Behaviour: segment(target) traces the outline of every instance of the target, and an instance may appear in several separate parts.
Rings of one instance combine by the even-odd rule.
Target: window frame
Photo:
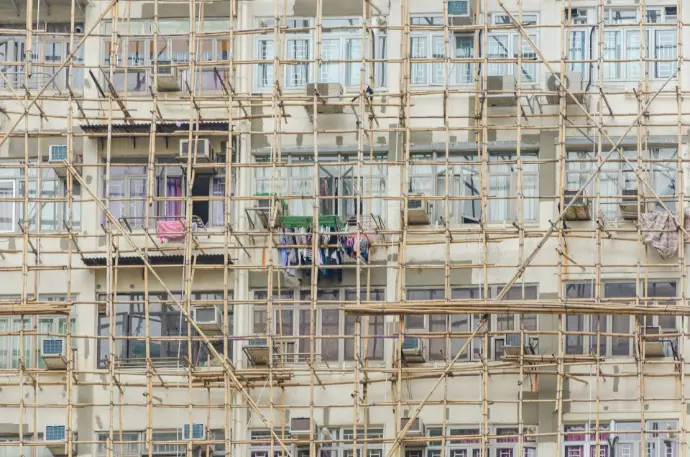
[[[659,203],[654,199],[646,197],[647,191],[643,188],[639,193],[638,179],[633,169],[621,158],[617,156],[604,164],[596,177],[585,187],[584,194],[593,200],[596,180],[599,180],[599,193],[601,200],[600,207],[605,216],[605,221],[624,221],[619,206],[622,197],[615,197],[623,194],[623,190],[633,190],[637,189],[640,196],[645,198],[646,205],[654,207],[657,211],[662,209]],[[665,182],[657,173],[675,173],[668,180],[671,184],[678,180],[677,158],[680,153],[676,145],[667,145],[668,147],[657,146],[651,147],[642,152],[640,173],[646,178],[649,184],[669,209],[674,210],[677,203],[677,193],[670,195],[659,188]],[[582,185],[597,168],[597,153],[580,148],[567,148],[566,153],[566,164],[564,189],[573,190],[578,190]],[[638,153],[636,149],[623,148],[625,156],[637,169]],[[611,188],[611,192],[607,192],[606,188]],[[603,175],[608,176],[606,180]]]
[[[145,292],[129,292],[127,293],[118,293],[115,299],[115,342],[116,347],[113,351],[120,364],[121,368],[136,368],[140,366],[140,362],[145,359],[134,355],[132,345],[143,342],[137,340],[122,337],[142,337],[132,334],[131,330],[134,326],[133,321],[137,319],[146,318],[147,307],[140,311],[133,308],[145,304]],[[159,305],[160,310],[148,310],[149,320],[153,316],[160,316],[160,332],[164,332],[165,318],[170,316],[176,318],[182,314],[175,310],[176,304],[163,292],[149,293],[149,299],[154,301],[153,305]],[[176,361],[172,361],[164,356],[164,345],[175,346],[186,346],[185,340],[160,340],[160,356],[151,356],[152,363],[160,365],[182,367],[187,365],[183,358],[188,355],[186,348],[180,354],[180,358]],[[204,300],[204,306],[222,306],[224,302],[224,291],[198,291],[193,294],[192,302]],[[105,357],[110,354],[110,338],[99,338],[97,345],[96,369],[106,369]],[[233,360],[233,347],[231,338],[235,333],[235,327],[234,305],[228,304],[228,360]],[[97,331],[99,336],[108,336],[110,331],[110,318],[103,309],[98,311],[97,320]],[[196,366],[207,366],[201,358],[208,348],[202,341],[193,341],[193,356]],[[216,350],[222,355],[223,351],[223,340],[226,335],[221,335],[211,338],[211,343],[216,346]],[[186,333],[187,327],[184,322],[179,327],[180,333],[177,337],[187,337]],[[106,299],[105,294],[99,294],[97,298],[100,302]],[[228,300],[233,300],[233,291],[228,290]],[[178,301],[183,294],[173,292]],[[193,329],[192,339],[196,337],[196,333]],[[122,315],[122,322],[117,318]],[[122,334],[118,335],[119,330]]]
[[[424,359],[428,363],[446,362],[454,358],[458,351],[452,347],[455,340],[462,347],[468,338],[477,328],[481,320],[481,314],[454,313],[437,315],[432,314],[416,315],[414,317],[423,319],[423,327],[408,328],[408,317],[404,321],[404,335],[411,335],[424,341]],[[457,362],[471,362],[479,361],[488,354],[487,359],[499,361],[502,354],[498,355],[498,341],[505,341],[506,335],[510,334],[515,335],[525,334],[529,342],[539,343],[539,314],[526,315],[509,313],[504,315],[491,314],[488,325],[481,329],[463,354],[458,357]],[[451,287],[451,300],[463,299],[457,295],[470,292],[469,300],[481,300],[483,293],[483,285]],[[445,318],[444,328],[440,333],[464,333],[468,336],[458,336],[454,337],[446,335],[444,339],[438,338],[426,338],[417,335],[428,333],[439,333],[439,329],[431,332],[432,322],[432,316]],[[418,300],[409,298],[411,292],[426,291],[438,293],[440,297],[430,297],[430,299],[443,299],[445,295],[444,289],[440,287],[410,287],[406,289],[405,294],[407,300]],[[435,357],[431,350],[432,343],[439,340],[443,342],[442,354],[447,354],[441,357]],[[534,290],[535,298],[539,298],[539,289],[538,284],[524,284],[526,298]],[[489,298],[496,297],[504,286],[500,284],[488,285]],[[466,329],[458,332],[452,330],[454,325],[464,320]],[[483,349],[484,335],[490,331],[489,339],[490,349]],[[529,321],[524,317],[529,315],[529,320],[534,322],[534,328],[525,328],[521,331],[521,326]],[[517,289],[522,297],[522,284],[516,284],[509,290],[508,294]],[[511,329],[499,329],[501,322],[510,322]],[[502,335],[501,331],[511,332]],[[504,316],[510,316],[507,321]]]
[[[27,180],[29,188],[29,200],[28,204],[29,218],[29,226],[24,228],[30,232],[53,233],[65,231],[65,226],[69,219],[69,214],[72,213],[72,229],[81,230],[81,187],[77,181],[72,181],[72,212],[68,211],[69,201],[66,201],[68,188],[67,179],[56,174],[53,168],[47,167],[38,168],[36,162],[30,162],[28,170],[30,176],[27,178],[25,173],[27,170],[21,162],[2,162],[11,166],[16,163],[16,167],[0,170],[0,183],[13,182],[13,191],[11,199],[24,199]],[[24,212],[26,208],[23,201],[5,201],[1,204],[12,206],[12,230],[0,230],[0,233],[15,233],[20,231],[18,224],[24,222]],[[49,212],[53,213],[54,223],[46,224],[47,219],[42,216]],[[41,227],[37,227],[38,211],[41,211]],[[37,193],[39,180],[41,185],[41,194]],[[46,183],[50,183],[54,189],[46,189]],[[40,201],[46,199],[49,201]]]
[[[307,62],[286,66],[279,82],[284,90],[299,90],[316,81],[316,71],[322,72],[325,65],[334,65],[334,71],[338,76],[334,80],[324,81],[319,74],[319,83],[341,84],[345,90],[356,91],[360,86],[359,77],[351,78],[351,67],[358,67],[354,70],[361,75],[361,67],[355,56],[348,56],[349,42],[359,42],[359,57],[361,61],[362,38],[359,32],[341,28],[337,21],[357,21],[361,24],[360,17],[354,16],[324,18],[326,22],[333,21],[333,25],[322,24],[321,43],[321,56],[323,61],[324,48],[322,43],[329,40],[338,41],[337,57],[332,59],[341,62],[323,63],[319,69],[315,61],[316,30],[312,30],[286,33],[281,37],[284,45],[282,52],[281,62],[287,60],[307,60]],[[273,32],[274,19],[270,18],[256,18],[256,28],[266,29],[264,33],[254,38],[253,53],[257,60],[266,61],[254,65],[253,85],[256,91],[267,91],[272,89],[275,81],[273,66],[276,54],[275,39]],[[366,39],[374,42],[372,59],[384,59],[387,52],[387,34],[385,29],[372,29]],[[374,62],[374,83],[377,88],[386,88],[386,62]],[[299,40],[305,41],[308,47],[306,59],[296,59],[289,57],[290,43]],[[306,65],[306,74],[304,82],[290,83],[290,68],[297,65]],[[310,17],[291,17],[287,19],[288,30],[297,26],[296,22],[305,22],[313,28],[315,20]],[[262,51],[268,48],[267,43],[271,44],[270,58],[264,58]],[[369,64],[365,72],[365,85],[369,85]],[[262,75],[270,77],[270,81],[266,80]],[[371,46],[368,40],[365,46]],[[344,62],[347,60],[354,60],[354,62]],[[381,53],[382,57],[377,56]]]
[[[25,366],[32,369],[46,369],[41,355],[42,347],[42,341],[49,338],[58,338],[65,342],[67,337],[68,320],[66,315],[42,315],[29,314],[25,315],[10,315],[0,317],[0,327],[7,327],[0,332],[18,332],[22,330],[32,332],[24,337],[24,355],[19,353],[21,346],[20,335],[16,334],[0,336],[0,370],[17,369],[21,366],[18,360],[22,359]],[[60,320],[64,321],[65,334],[58,331],[41,332],[40,321],[52,320],[59,330]],[[44,294],[39,296],[40,301],[67,301],[67,296],[58,294]],[[77,318],[76,314],[72,313],[70,329],[73,337],[76,330]],[[0,299],[6,300],[19,299],[17,295],[3,295]],[[76,340],[72,339],[72,351],[76,350]],[[6,355],[1,355],[2,350],[6,351]],[[77,296],[72,296],[71,301],[75,300]],[[22,329],[14,324],[21,324]],[[52,336],[44,334],[47,333],[53,334]]]
[[[523,68],[533,68],[534,78],[526,81],[524,73],[521,78],[521,84],[526,84],[537,85],[542,81],[538,71],[539,67],[538,57],[535,52],[516,27],[514,31],[508,29],[495,32],[489,32],[487,38],[488,43],[486,53],[488,63],[486,72],[490,76],[512,76],[516,79],[516,72],[519,47],[519,40],[522,40],[522,58],[535,58],[534,62],[522,64]],[[505,50],[506,56],[493,56],[491,50],[491,39],[499,37],[506,38],[506,43],[500,46]],[[523,25],[536,25],[540,24],[540,13],[527,11],[529,12],[523,12]],[[490,22],[494,25],[509,25],[513,21],[506,23],[502,22],[498,22],[498,17],[502,17],[510,19],[508,15],[504,13],[490,13]],[[530,38],[538,48],[539,46],[540,28],[532,29],[527,28],[526,30]],[[491,63],[491,59],[514,59],[515,63]],[[533,18],[534,22],[524,20],[526,18]],[[516,18],[519,16],[514,14]]]
[[[173,33],[163,33],[158,36],[158,56],[153,57],[153,22],[148,20],[131,21],[136,30],[131,33],[137,36],[122,34],[117,56],[117,61],[113,69],[114,79],[112,83],[116,90],[133,96],[148,94],[148,89],[154,82],[154,69],[159,61],[170,61],[170,65],[178,69],[181,81],[189,81],[189,52],[181,52],[181,56],[187,54],[185,59],[176,59],[173,43],[187,38],[177,36]],[[195,90],[201,93],[215,93],[224,92],[222,87],[217,85],[217,78],[211,67],[203,64],[209,62],[223,62],[229,60],[221,55],[226,52],[230,55],[233,50],[227,45],[222,47],[219,43],[228,42],[228,38],[220,37],[197,36],[194,48],[196,56],[196,66],[197,77]],[[110,67],[110,60],[111,38],[103,38],[101,42],[102,57],[99,61],[100,65],[106,68]],[[141,60],[141,64],[131,65],[131,54],[129,48],[130,42],[142,42],[142,53],[137,52],[137,61]],[[141,84],[134,89],[128,89],[128,79],[132,73],[142,75]],[[221,25],[227,21],[210,19],[204,25],[213,31],[216,23]],[[213,74],[214,88],[204,87],[207,81],[204,76],[208,73]],[[112,21],[104,21],[103,30],[106,35],[112,32]],[[211,61],[204,58],[208,52],[203,49],[206,42],[211,42]],[[165,24],[187,24],[187,31],[189,28],[188,21],[166,20]],[[219,67],[218,72],[227,76],[227,70]],[[123,75],[123,81],[117,81],[118,75]],[[102,79],[105,83],[107,78],[103,75]],[[148,38],[142,35],[149,33]],[[124,56],[125,48],[128,55]],[[161,54],[167,58],[161,59]]]
[[[410,86],[444,86],[446,63],[431,62],[416,62],[410,64]],[[417,31],[413,30],[410,35],[410,58],[436,59],[446,57],[435,57],[435,41],[441,40],[445,56],[445,36],[443,31]],[[449,31],[449,53],[453,56],[449,59],[474,58],[474,35],[460,32]],[[474,63],[448,63],[448,86],[458,86],[474,84]],[[458,43],[458,39],[471,39],[471,45],[469,49],[471,55],[467,57],[458,57]],[[431,21],[432,25],[442,25],[442,18],[431,16],[414,16],[410,18],[412,24],[421,20]],[[414,56],[414,40],[426,39],[425,49],[422,56]],[[415,81],[413,76],[415,68],[424,68],[424,81]],[[460,77],[465,73],[459,69],[466,65],[469,72],[469,78]],[[440,66],[442,76],[440,80],[436,76]]]
[[[274,290],[272,299],[280,304],[273,304],[272,328],[272,337],[277,339],[276,344],[282,346],[281,350],[287,363],[301,363],[309,356],[299,347],[303,344],[309,345],[309,334],[301,332],[301,324],[311,324],[311,322],[303,323],[301,317],[303,312],[311,312],[311,303],[280,303],[280,301],[304,301],[311,300],[309,289],[282,289],[280,295]],[[337,296],[334,300],[327,298],[337,303],[317,304],[314,326],[315,332],[315,354],[319,356],[315,363],[335,363],[348,365],[356,363],[354,351],[351,358],[347,357],[347,344],[355,339],[342,337],[336,339],[338,346],[337,351],[338,355],[336,359],[323,359],[324,336],[335,336],[331,334],[325,335],[323,331],[323,311],[338,311],[338,335],[346,335],[348,316],[343,310],[338,310],[338,302],[355,299],[350,294],[356,294],[356,290],[351,287],[333,287],[321,290],[327,293],[335,292]],[[378,326],[386,333],[385,320],[381,322],[372,322],[370,317],[364,315],[361,319],[362,332],[367,334],[363,337],[369,340],[368,350],[366,356],[371,363],[385,363],[385,343],[381,343],[380,352],[375,352],[376,348],[372,349],[371,344],[377,337],[370,332]],[[253,304],[250,316],[250,324],[251,334],[257,336],[266,336],[265,328],[260,330],[257,326],[266,322],[257,320],[256,316],[267,312],[267,306],[260,304]],[[278,313],[291,313],[292,329],[283,329],[282,333],[276,329],[279,324]],[[377,301],[375,296],[379,296],[381,301],[385,300],[385,287],[372,287],[370,291],[372,301]],[[266,289],[255,288],[250,291],[252,301],[265,300]]]
[[[384,197],[387,195],[388,165],[383,163],[387,159],[387,154],[376,154],[372,160],[365,160],[361,168],[362,172],[358,183],[356,153],[340,153],[320,155],[319,168],[319,179],[328,179],[329,175],[333,183],[332,189],[341,197],[355,197],[359,191],[362,195],[376,198],[360,199],[360,209],[356,208],[356,199],[348,198],[339,199],[331,198],[321,200],[320,215],[335,215],[343,217],[355,216],[359,211],[363,214],[372,213],[380,217],[385,222],[387,214]],[[314,164],[312,155],[286,153],[281,159],[291,165],[287,167],[280,167],[280,179],[271,175],[271,157],[263,154],[254,156],[254,163],[266,165],[255,167],[252,183],[253,194],[272,194],[292,196],[305,195],[305,189],[309,190],[309,195],[313,193]],[[286,201],[291,216],[312,216],[314,210],[310,199],[290,199]],[[353,186],[349,195],[346,185],[349,181]],[[275,180],[276,189],[270,189]]]
[[[405,185],[410,194],[424,193],[416,190],[412,180],[427,180],[427,184],[421,188],[431,188],[432,197],[445,197],[445,184],[441,190],[440,179],[445,183],[446,175],[452,184],[448,184],[449,196],[473,197],[473,200],[447,200],[451,207],[449,213],[451,224],[456,225],[478,224],[481,220],[481,163],[476,153],[458,153],[449,155],[449,166],[446,174],[446,158],[445,153],[437,152],[413,153],[410,158],[409,171]],[[517,220],[517,207],[518,203],[517,192],[517,172],[495,171],[501,167],[517,168],[517,153],[506,153],[490,152],[488,171],[488,181],[483,183],[488,193],[493,195],[491,189],[491,177],[503,177],[507,179],[509,190],[507,198],[488,197],[487,214],[487,222],[500,224],[509,221]],[[523,163],[523,196],[525,192],[525,184],[529,178],[534,180],[534,195],[523,199],[523,221],[527,223],[537,223],[539,219],[539,163]],[[432,221],[438,221],[440,217],[445,217],[445,200],[435,200],[429,205]],[[491,219],[491,214],[496,212],[500,202],[504,202],[508,219]],[[535,161],[539,159],[539,151],[521,151],[521,161]],[[478,194],[468,193],[468,178],[478,177]],[[496,161],[491,158],[510,156],[514,159]],[[524,216],[531,205],[535,214]]]
[[[640,34],[641,9],[632,7],[620,7],[616,8],[605,8],[605,24],[629,24],[629,27],[617,27],[613,30],[605,31],[604,43],[606,47],[606,35],[618,37],[616,50],[619,54],[615,59],[624,60],[637,59],[633,61],[605,63],[601,71],[604,80],[610,81],[635,82],[643,78],[645,63],[640,64],[639,59],[642,51],[643,37],[639,36],[639,46],[637,50],[637,56],[628,54],[631,49],[628,44],[632,42],[632,37]],[[643,59],[660,59],[657,43],[658,32],[671,31],[675,37],[675,59],[677,60],[678,51],[677,28],[667,27],[657,27],[653,24],[666,24],[671,23],[670,18],[677,20],[677,16],[666,16],[666,7],[662,6],[645,9],[647,13],[646,28],[643,33],[647,34],[647,55]],[[671,62],[663,62],[651,61],[646,63],[649,74],[651,80],[662,80],[667,78],[672,74],[675,60]],[[614,22],[614,14],[622,12],[631,12],[635,11],[635,19],[630,22]],[[671,69],[669,74],[660,74],[660,65],[670,65]],[[649,22],[650,13],[658,13],[659,21]],[[637,65],[639,74],[633,76],[632,69]],[[617,76],[610,76],[610,71],[613,68]]]
[[[602,326],[599,333],[621,333],[614,331],[614,318],[628,319],[628,328],[631,333],[637,324],[637,317],[629,316],[571,314],[564,314],[565,325],[564,340],[564,350],[566,354],[573,354],[577,355],[588,354],[592,351],[597,352],[597,326]],[[599,335],[600,350],[605,349],[601,357],[633,357],[637,352],[632,338],[626,338],[628,349],[628,354],[614,354],[615,339],[620,337],[605,335]],[[602,283],[601,294],[603,298],[624,298],[620,297],[609,296],[606,291],[608,286],[614,286],[635,287],[635,295],[629,298],[635,299],[639,295],[637,291],[638,287],[634,280],[616,279],[608,279]],[[581,286],[586,295],[586,288],[590,287],[589,296],[575,296],[569,297],[575,299],[593,299],[594,292],[591,282],[573,281],[564,284],[564,297],[568,297],[569,288]],[[645,295],[649,299],[657,298],[649,295],[649,289],[659,284],[678,288],[679,279],[649,279],[646,286],[648,291]],[[651,326],[659,323],[658,315],[640,316],[641,323],[648,327],[647,319],[652,318]],[[679,332],[681,321],[679,317],[675,316],[675,330],[670,329],[674,334]],[[577,329],[570,330],[571,317],[578,320]],[[664,300],[665,297],[658,297],[660,300],[645,300],[644,303],[652,303],[661,301],[668,302],[673,300]],[[666,357],[672,357],[671,349],[665,344]],[[639,287],[645,287],[644,281],[641,281]],[[569,343],[569,339],[578,343]],[[596,333],[591,335],[586,333]]]

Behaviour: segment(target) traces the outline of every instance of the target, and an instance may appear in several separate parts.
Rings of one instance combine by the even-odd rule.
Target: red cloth
[[[169,240],[178,239],[184,239],[186,230],[185,225],[182,221],[176,220],[171,221],[157,221],[157,233],[158,237],[161,242],[165,242]]]

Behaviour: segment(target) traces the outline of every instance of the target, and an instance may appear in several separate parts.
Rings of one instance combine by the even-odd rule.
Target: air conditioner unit
[[[417,416],[412,423],[407,431],[406,436],[411,437],[425,436],[425,430],[424,425],[421,419]],[[402,417],[400,420],[400,431],[404,428],[409,421],[409,417]]]
[[[190,424],[186,423],[188,424],[184,424],[183,429],[182,440],[201,440],[205,439],[206,431],[205,425],[200,423],[195,423],[191,424],[191,437],[190,434]]]
[[[414,363],[425,362],[424,352],[424,348],[421,339],[416,337],[405,337],[402,344],[402,355],[405,361]]]
[[[314,436],[318,438],[318,427],[315,422],[313,428],[310,426],[311,422],[310,418],[306,417],[298,417],[296,418],[291,418],[290,423],[290,436],[299,439],[309,439],[312,432],[313,432]]]
[[[164,60],[158,60],[157,90],[162,91],[180,91],[181,87],[180,76],[178,68],[174,67],[172,61]]]
[[[665,345],[667,343],[657,338],[663,333],[659,326],[648,326],[644,328],[644,353],[645,357],[666,357]]]
[[[52,338],[42,340],[41,351],[41,356],[46,366],[50,370],[65,370],[67,367],[67,359],[65,356],[65,343],[62,339]]]
[[[531,340],[525,337],[524,345],[521,346],[520,334],[510,334],[505,335],[504,344],[504,355],[516,356],[521,355],[521,347],[522,349],[522,354],[527,355],[533,355],[535,351]]]
[[[418,199],[413,197],[422,197],[420,193],[415,195],[410,195],[407,200],[408,216],[408,223],[411,225],[424,225],[430,223],[429,216],[429,204],[427,200]]]
[[[270,362],[270,353],[267,339],[263,338],[256,338],[248,341],[248,344],[243,349],[248,359],[253,366],[268,366]],[[273,349],[274,353],[274,357],[277,355],[278,347],[274,345]]]
[[[564,190],[564,208],[568,207],[568,208],[563,217],[564,220],[569,221],[587,221],[591,220],[591,216],[590,211],[591,207],[591,203],[587,197],[583,197],[582,194],[576,198],[574,198],[577,193],[577,190]]]
[[[582,79],[582,74],[579,72],[566,72],[562,74],[558,72],[554,74],[547,74],[547,90],[551,92],[558,92],[561,82],[573,94],[579,103],[583,103],[585,86]],[[547,95],[546,98],[548,104],[556,105],[560,103],[559,94]],[[573,98],[566,94],[566,104],[574,104]]]
[[[68,157],[67,156],[68,152],[67,145],[49,145],[49,163],[53,163],[66,161]]]
[[[343,113],[343,106],[339,103],[343,102],[337,98],[344,96],[343,86],[339,83],[307,83],[305,93],[307,97],[313,98],[316,93],[317,97],[317,113],[322,114],[336,114]],[[307,112],[311,117],[314,113],[314,109],[313,102],[308,102],[305,106]]]
[[[49,425],[45,427],[45,432],[44,437],[46,448],[52,453],[54,457],[62,457],[68,455],[68,452],[66,438],[66,427],[63,425]]]
[[[624,220],[637,220],[639,215],[638,212],[638,189],[623,189],[622,192],[623,197],[619,203],[619,207],[621,215]],[[643,200],[640,204],[640,209],[643,213],[645,210],[645,204]]]
[[[448,10],[449,26],[455,26],[470,25],[474,23],[473,0],[448,0]]]
[[[211,147],[210,140],[200,138],[197,140],[180,140],[179,158],[183,161],[187,161],[190,151],[192,151],[196,142],[197,144],[196,163],[210,163],[214,162],[213,151]],[[215,169],[207,169],[211,171]]]
[[[487,76],[487,89],[489,92],[487,96],[487,103],[489,107],[506,107],[517,106],[517,98],[515,94],[515,81],[513,76]],[[493,91],[502,93],[489,93]]]
[[[199,329],[208,335],[218,335],[223,333],[223,312],[218,306],[198,306],[193,308],[193,318]]]
[[[62,164],[68,160],[68,150],[67,145],[49,145],[49,151],[48,162],[56,165],[53,169],[55,174],[63,178],[67,177],[69,173],[67,167]]]

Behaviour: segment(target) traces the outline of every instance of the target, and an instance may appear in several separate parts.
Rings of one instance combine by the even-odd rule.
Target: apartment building
[[[0,2],[0,448],[6,457],[267,456],[376,457],[684,457],[687,453],[688,392],[685,383],[687,337],[686,208],[687,175],[688,13],[682,2],[607,0],[7,0]]]

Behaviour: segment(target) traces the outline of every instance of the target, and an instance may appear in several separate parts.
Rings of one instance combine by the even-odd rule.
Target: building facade
[[[200,1],[12,0],[0,5],[0,279],[0,452],[14,456],[189,456],[458,457],[685,457],[687,398],[684,352],[688,344],[685,239],[687,144],[687,11],[682,1],[506,0],[236,0]]]

